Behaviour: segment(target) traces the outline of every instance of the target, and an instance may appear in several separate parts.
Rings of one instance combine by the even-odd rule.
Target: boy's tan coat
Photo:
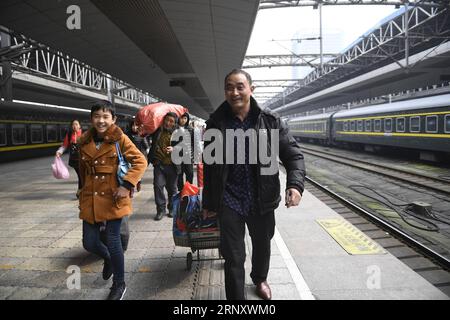
[[[118,158],[115,143],[118,142],[122,153],[125,158],[132,166],[128,171],[124,179],[135,186],[141,179],[147,167],[147,162],[144,156],[136,147],[133,143],[122,131],[119,127],[113,124],[106,132],[104,136],[104,140],[99,150],[97,150],[93,138],[96,129],[92,128],[83,134],[79,139],[80,149],[80,175],[82,183],[82,188],[79,201],[80,215],[80,219],[84,220],[91,224],[98,222],[113,220],[118,219],[131,214],[133,210],[130,197],[123,198],[115,202],[113,194],[120,187],[117,180]]]

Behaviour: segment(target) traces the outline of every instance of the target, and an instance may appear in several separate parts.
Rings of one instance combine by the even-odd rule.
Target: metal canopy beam
[[[295,83],[302,79],[281,79],[277,80],[254,80],[253,83],[256,87],[279,87],[283,88],[292,87],[296,84]]]
[[[398,7],[405,4],[411,4],[409,5],[419,4],[419,2],[421,6],[437,6],[448,3],[448,1],[439,1],[407,0],[261,0],[259,8],[260,10],[265,9],[283,8],[290,7],[299,7],[312,6],[316,8],[320,5],[393,5]]]
[[[31,39],[27,38],[23,35],[17,34],[3,27],[0,29],[3,40],[0,50],[0,61],[7,61],[11,65],[12,71],[24,72],[37,75],[43,78],[50,78],[62,82],[69,83],[74,86],[79,87],[83,87],[95,91],[108,92],[117,97],[134,103],[143,104],[147,104],[158,101],[158,98],[119,79],[111,76],[61,52],[52,49]],[[9,42],[5,42],[7,38]]]
[[[405,63],[400,63],[401,60],[419,52],[441,45],[450,39],[450,10],[448,6],[438,7],[406,5],[404,10],[390,20],[377,27],[358,39],[353,46],[335,58],[324,63],[323,68],[316,68],[302,80],[296,83],[294,87],[288,88],[282,93],[265,102],[263,106],[272,109],[276,109],[282,106],[287,99],[296,100],[309,95],[333,83],[341,82],[358,76],[374,68],[378,68],[394,62],[401,66],[405,73],[409,73],[414,66],[408,63],[408,58]],[[358,66],[344,69],[344,65]],[[413,37],[408,36],[413,33]]]
[[[242,67],[245,69],[254,68],[272,67],[291,66],[297,66],[316,67],[320,65],[320,54],[285,54],[283,55],[250,55],[245,57],[244,62]],[[337,54],[325,53],[322,57],[333,59],[331,58],[336,58]]]

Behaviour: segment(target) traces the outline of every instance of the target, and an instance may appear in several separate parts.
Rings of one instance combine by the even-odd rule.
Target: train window
[[[405,132],[405,118],[397,118],[396,121],[396,131],[399,132]]]
[[[66,135],[67,134],[69,130],[69,126],[60,126],[60,140],[64,140]]]
[[[444,120],[445,124],[445,131],[446,133],[450,133],[450,114],[446,114],[444,119],[446,120]]]
[[[22,144],[26,144],[26,128],[25,124],[13,124],[12,127],[12,143],[16,145]]]
[[[388,132],[392,132],[392,119],[390,118],[386,119],[384,121],[385,130],[383,131]]]
[[[47,136],[47,142],[56,142],[57,140],[57,129],[56,125],[48,125],[46,126]]]
[[[420,132],[420,117],[418,116],[414,117],[411,117],[410,120],[410,132]]]
[[[366,131],[370,132],[371,130],[371,124],[372,124],[371,120],[366,120],[365,123],[365,131]]]
[[[30,126],[31,134],[31,143],[42,143],[43,141],[43,126],[41,125],[32,125]]]
[[[6,125],[4,124],[0,124],[0,146],[5,146],[7,144],[6,129]]]
[[[350,123],[350,127],[351,131],[355,131],[355,121],[351,121]]]
[[[426,132],[434,132],[434,133],[438,131],[438,123],[437,125],[438,117],[435,115],[431,116],[427,116],[426,119]]]
[[[344,121],[343,124],[343,129],[344,131],[348,131],[349,127],[348,129],[348,121]]]
[[[379,132],[381,131],[381,120],[379,119],[375,119],[374,122],[374,131]]]
[[[357,123],[357,131],[361,132],[362,130],[363,132],[363,122],[362,120],[358,120]]]

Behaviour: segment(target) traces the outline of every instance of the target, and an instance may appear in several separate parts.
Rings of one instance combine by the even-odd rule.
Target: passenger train
[[[386,147],[417,151],[421,159],[436,161],[450,158],[450,94],[440,95],[375,105],[330,113],[293,118],[288,121],[288,125],[294,137],[299,141],[311,142],[326,145],[346,146],[360,148],[370,151],[375,151]]]
[[[63,141],[73,119],[79,120],[82,127],[83,132],[90,127],[90,110],[80,109],[55,107],[37,103],[15,102],[0,101],[0,162],[5,162],[18,160],[40,156],[46,156],[54,154]],[[117,119],[116,123],[124,130],[132,116],[121,114],[117,114]]]

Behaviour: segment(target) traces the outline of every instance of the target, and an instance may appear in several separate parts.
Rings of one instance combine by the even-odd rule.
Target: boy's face
[[[96,129],[98,136],[102,137],[109,128],[111,125],[115,123],[116,119],[114,116],[114,119],[110,111],[105,111],[101,109],[94,112],[91,118],[91,122],[93,127]]]

